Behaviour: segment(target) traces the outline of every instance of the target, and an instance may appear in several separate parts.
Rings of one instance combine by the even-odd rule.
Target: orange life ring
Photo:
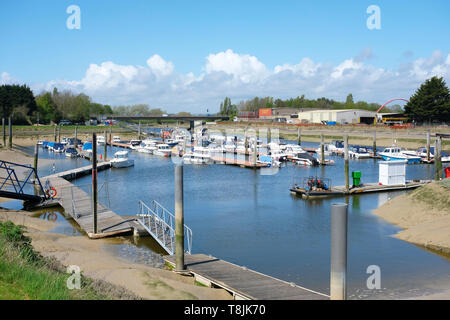
[[[48,197],[53,198],[57,195],[57,192],[55,188],[54,187],[50,187],[47,191],[46,194],[47,192]]]

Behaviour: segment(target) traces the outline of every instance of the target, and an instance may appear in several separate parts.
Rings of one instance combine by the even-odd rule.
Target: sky
[[[227,95],[234,103],[257,96],[270,96],[283,99],[304,95],[311,99],[322,97],[343,101],[350,92],[354,99],[382,103],[393,98],[409,98],[426,79],[436,75],[450,83],[450,0],[415,1],[409,0],[384,1],[377,0],[266,1],[262,0],[228,1],[74,0],[17,0],[0,2],[0,84],[27,84],[36,94],[54,88],[87,94],[96,102],[115,106],[142,103],[171,112],[188,111],[193,113],[218,112],[220,103]],[[74,18],[75,11],[66,11],[73,4],[79,8],[79,20]],[[373,5],[379,7],[379,15],[368,7]],[[73,27],[79,21],[79,29]],[[376,20],[380,24],[373,29]]]

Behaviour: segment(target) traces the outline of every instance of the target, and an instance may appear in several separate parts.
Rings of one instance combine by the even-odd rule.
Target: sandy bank
[[[153,268],[145,265],[130,263],[112,255],[105,247],[116,239],[109,239],[90,240],[81,236],[76,237],[47,232],[55,226],[55,223],[32,217],[30,213],[22,211],[0,209],[0,217],[1,221],[10,220],[16,224],[25,225],[27,229],[27,235],[31,237],[34,248],[44,256],[53,257],[65,266],[76,265],[80,267],[84,275],[97,280],[101,280],[124,288],[145,299],[158,299],[177,300],[182,299],[221,300],[232,299],[231,295],[224,290],[208,288],[195,285],[193,278],[179,275],[171,271]]]
[[[388,221],[399,226],[404,229],[395,235],[397,238],[435,250],[450,254],[450,179],[445,179],[440,182],[433,182],[410,193],[392,199],[373,212]]]

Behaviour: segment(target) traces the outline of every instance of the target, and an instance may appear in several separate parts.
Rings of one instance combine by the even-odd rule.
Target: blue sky
[[[445,60],[450,51],[449,1],[378,1],[349,0],[343,1],[126,1],[73,0],[69,1],[19,1],[2,1],[0,5],[0,30],[2,41],[0,53],[0,73],[7,73],[3,80],[11,78],[38,88],[49,88],[51,81],[82,81],[91,63],[98,65],[108,61],[121,66],[147,66],[146,61],[155,54],[173,65],[173,72],[179,75],[185,75],[191,72],[196,77],[212,74],[205,71],[208,56],[231,50],[236,55],[248,55],[255,58],[269,70],[284,64],[294,65],[307,58],[317,64],[337,66],[349,59],[357,57],[364,49],[366,53],[364,64],[377,69],[396,71],[404,65],[420,59],[430,59],[434,51],[442,55],[439,63],[444,66],[443,76],[447,78]],[[85,85],[65,83],[66,87],[76,90],[85,89],[104,103],[133,103],[168,104],[169,99],[140,96],[144,101],[114,97],[103,91],[99,93]],[[224,94],[229,94],[237,99],[257,94],[267,95],[253,87],[246,92],[231,90],[234,84],[223,90],[213,99],[210,95],[202,100],[201,91],[191,98],[191,104],[215,103]],[[81,30],[66,29],[66,8],[73,3],[81,8]],[[369,30],[366,25],[368,5],[377,4],[381,10],[381,30]],[[272,90],[269,94],[282,97],[290,94],[295,97],[302,92],[311,97],[321,94],[299,84],[299,88],[292,88],[292,92]],[[361,92],[361,98],[370,98],[381,101],[384,97]],[[333,87],[332,94],[337,98],[346,93]],[[233,77],[237,73],[211,68]],[[403,88],[405,94],[416,88]],[[135,81],[153,81],[145,77]],[[217,85],[212,85],[210,89],[221,90]],[[206,79],[195,79],[197,85]],[[165,84],[170,85],[178,80],[174,80]],[[162,85],[160,79],[152,79]]]

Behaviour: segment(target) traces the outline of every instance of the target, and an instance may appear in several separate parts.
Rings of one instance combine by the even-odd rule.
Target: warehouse
[[[357,124],[361,123],[370,124],[376,124],[376,112],[369,111],[365,110],[353,109],[342,109],[340,110],[318,110],[299,112],[298,115],[298,121],[304,123],[330,124],[334,123],[339,124]]]

